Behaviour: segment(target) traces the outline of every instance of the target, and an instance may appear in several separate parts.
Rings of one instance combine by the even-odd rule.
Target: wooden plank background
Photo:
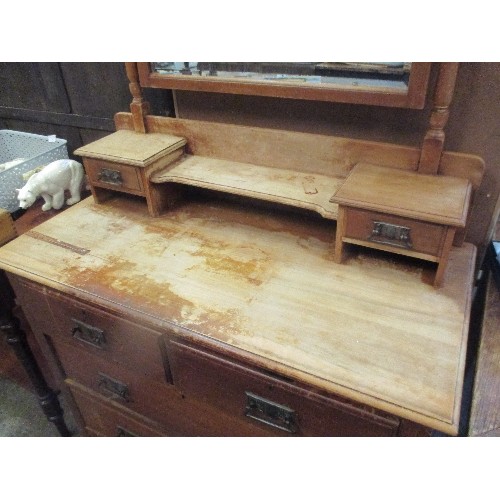
[[[120,111],[128,111],[131,100],[124,63],[119,62],[115,63],[4,63],[0,64],[0,129],[8,129],[44,135],[54,134],[68,141],[68,154],[78,160],[72,153],[79,147],[115,131],[114,114]],[[145,95],[151,103],[153,113],[169,117],[173,112],[173,103],[170,91],[146,91]]]

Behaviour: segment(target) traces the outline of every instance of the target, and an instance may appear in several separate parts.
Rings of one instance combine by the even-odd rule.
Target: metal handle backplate
[[[373,221],[373,227],[372,232],[368,239],[371,241],[401,248],[411,249],[412,247],[411,235],[410,234],[411,228],[379,221]]]
[[[104,393],[113,397],[116,397],[126,402],[130,402],[130,394],[129,389],[127,385],[115,379],[114,379],[103,373],[98,373],[98,386],[100,390]]]
[[[106,344],[106,340],[105,335],[103,330],[87,324],[81,321],[72,318],[72,321],[75,325],[72,330],[72,336],[76,339],[84,343],[100,349],[104,349]]]
[[[290,433],[295,433],[297,430],[295,411],[287,407],[256,395],[250,392],[246,392],[247,399],[247,403],[245,411],[245,415],[251,418],[271,426]]]
[[[123,181],[121,172],[116,170],[102,168],[98,174],[98,181],[110,184],[117,185],[122,185]]]

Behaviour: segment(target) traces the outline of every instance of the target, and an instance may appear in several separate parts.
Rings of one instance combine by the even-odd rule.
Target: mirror
[[[158,62],[154,63],[137,63],[141,86],[145,87],[253,95],[374,105],[422,109],[425,103],[431,63],[382,62],[378,63],[312,62]]]

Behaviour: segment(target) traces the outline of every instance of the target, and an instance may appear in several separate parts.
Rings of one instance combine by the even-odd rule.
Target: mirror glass
[[[431,63],[387,62],[364,63],[328,62],[157,62],[153,63],[136,63],[141,87],[251,95],[360,104],[414,108],[421,109],[425,106]]]
[[[411,63],[397,62],[356,63],[342,62],[176,62],[157,62],[152,64],[152,70],[161,75],[186,75],[210,79],[219,78],[243,81],[251,81],[267,83],[331,86],[357,87],[388,88],[405,92],[408,88],[411,67]]]

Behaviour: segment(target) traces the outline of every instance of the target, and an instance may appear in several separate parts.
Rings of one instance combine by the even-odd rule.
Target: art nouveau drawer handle
[[[106,169],[102,168],[98,175],[98,181],[105,183],[116,185],[122,185],[123,181],[122,176],[120,171],[110,169]]]
[[[127,385],[102,373],[98,373],[98,386],[101,391],[106,394],[112,397],[116,397],[126,402],[130,402],[130,396],[129,389]]]
[[[372,241],[392,246],[410,249],[412,248],[412,244],[410,232],[411,228],[374,220],[372,232],[368,239]]]
[[[99,349],[104,349],[106,344],[106,340],[105,336],[104,331],[98,328],[94,327],[76,319],[72,319],[72,321],[75,325],[72,330],[72,336],[76,339],[86,344],[90,345]]]
[[[287,407],[261,397],[249,392],[245,392],[247,399],[247,403],[245,411],[246,416],[271,426],[287,432],[294,433],[297,431],[295,411]]]

